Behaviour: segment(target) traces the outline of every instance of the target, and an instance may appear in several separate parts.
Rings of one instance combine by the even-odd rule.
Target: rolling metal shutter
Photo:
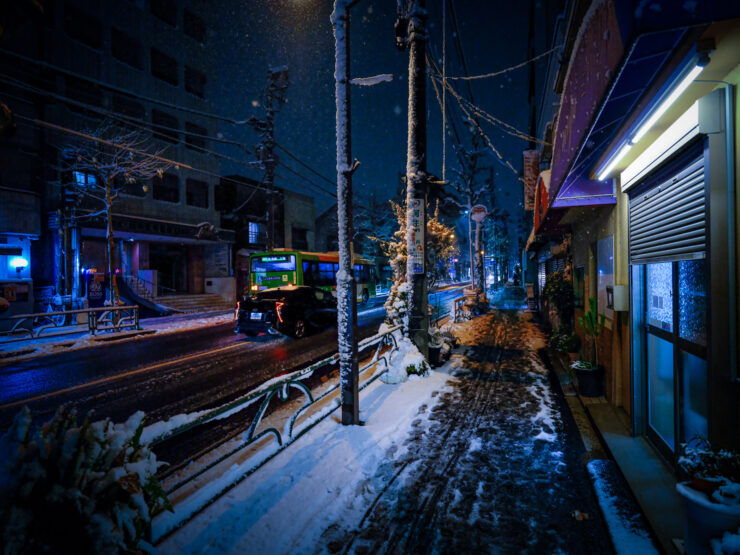
[[[642,193],[636,195],[629,201],[629,244],[630,264],[641,264],[670,261],[704,258],[706,254],[706,202],[704,172],[704,158],[702,154],[690,162],[672,176],[662,180],[659,184]]]

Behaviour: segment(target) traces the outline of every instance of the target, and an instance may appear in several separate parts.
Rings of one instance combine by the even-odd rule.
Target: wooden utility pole
[[[338,336],[342,421],[344,425],[359,425],[359,382],[356,325],[357,321],[356,302],[356,285],[353,273],[351,241],[353,236],[352,213],[352,176],[359,163],[352,160],[351,145],[350,93],[350,24],[349,9],[357,0],[335,0],[331,21],[334,32],[336,53],[335,58],[336,138],[338,242],[339,250],[339,269],[337,281]]]
[[[424,356],[428,357],[428,295],[425,263],[426,239],[426,204],[428,181],[426,162],[426,62],[425,54],[426,46],[426,19],[425,0],[410,0],[406,14],[399,14],[399,19],[396,25],[397,43],[398,47],[407,46],[409,51],[409,72],[408,125],[406,183],[407,233],[407,280],[410,286],[408,301],[408,333],[410,338]],[[402,31],[405,24],[405,37]]]
[[[248,123],[260,134],[260,142],[256,150],[257,162],[254,163],[263,171],[262,183],[267,190],[268,200],[267,218],[268,222],[268,230],[267,249],[272,250],[275,246],[275,214],[274,191],[274,174],[278,161],[275,151],[274,126],[275,115],[286,101],[286,93],[288,85],[288,69],[285,65],[280,67],[268,69],[268,82],[262,94],[262,102],[265,112],[265,118],[260,120],[254,117],[249,118]]]

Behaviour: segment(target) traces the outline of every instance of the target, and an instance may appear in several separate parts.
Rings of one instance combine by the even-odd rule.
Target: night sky
[[[333,3],[328,0],[251,0],[221,3],[215,16],[217,35],[212,42],[222,72],[214,88],[214,110],[239,118],[262,114],[253,104],[259,101],[268,66],[289,65],[290,81],[287,104],[276,118],[276,141],[334,182],[336,178],[335,160],[334,45],[330,16]],[[352,10],[351,35],[352,77],[362,77],[391,72],[394,81],[370,87],[352,86],[353,156],[363,163],[354,178],[356,195],[371,190],[388,199],[397,189],[399,173],[405,172],[406,157],[408,53],[395,48],[396,1],[361,0]],[[498,71],[528,59],[529,3],[500,0],[446,0],[455,4],[460,40],[470,75]],[[499,76],[470,82],[475,103],[496,117],[526,132],[529,128],[528,70],[527,66]],[[491,152],[482,163],[494,166],[498,206],[517,218],[522,218],[522,186],[513,172],[499,162]],[[433,88],[428,80],[428,170],[442,176],[441,112]],[[552,23],[558,14],[560,2],[535,3],[535,54],[549,50]],[[484,122],[482,127],[502,154],[517,170],[521,170],[521,154],[528,142],[505,134]],[[430,44],[441,67],[443,0],[428,0]],[[278,168],[277,185],[315,195],[317,215],[330,206],[334,198],[311,190],[285,168]],[[446,30],[448,75],[463,75],[449,10]],[[258,140],[251,129],[222,124],[223,136],[254,144]],[[281,161],[301,172],[326,189],[332,187],[282,154]],[[258,178],[259,173],[239,165],[225,163],[221,173],[242,173]],[[451,135],[447,140],[447,180],[456,164]],[[548,58],[537,60],[538,97]],[[455,123],[465,142],[469,139],[457,109]],[[460,80],[452,85],[468,99],[468,89]],[[448,94],[447,104],[457,102]]]

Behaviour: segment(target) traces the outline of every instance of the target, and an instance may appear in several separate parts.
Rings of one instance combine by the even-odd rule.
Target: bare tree
[[[114,245],[113,208],[121,192],[125,187],[144,182],[156,176],[160,177],[173,164],[162,157],[162,151],[152,151],[149,137],[135,131],[125,130],[115,126],[108,122],[103,122],[99,127],[76,135],[76,139],[62,147],[62,176],[61,186],[71,189],[79,197],[87,199],[97,209],[87,217],[104,216],[106,220],[106,247],[107,263],[111,284],[108,301],[114,305],[120,304],[118,287],[114,270]]]
[[[481,146],[480,132],[469,124],[471,136],[471,148],[466,148],[462,146],[455,147],[460,167],[454,171],[457,177],[451,182],[456,195],[447,199],[468,214],[468,239],[471,270],[471,280],[475,283],[474,275],[476,274],[475,261],[480,259],[478,246],[473,253],[474,244],[470,219],[471,210],[474,206],[483,202],[493,190],[492,171],[490,177],[481,183],[478,175],[485,169],[480,163],[480,158],[489,152]],[[479,230],[480,226],[476,227],[476,245],[480,244]]]

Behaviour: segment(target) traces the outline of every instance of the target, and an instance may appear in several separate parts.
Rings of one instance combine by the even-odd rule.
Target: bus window
[[[336,284],[336,280],[335,273],[336,272],[335,265],[331,263],[319,263],[319,271],[320,279],[318,284],[325,286],[331,286]]]
[[[320,275],[318,262],[314,261],[303,261],[303,284],[308,285],[321,285],[321,279]]]

